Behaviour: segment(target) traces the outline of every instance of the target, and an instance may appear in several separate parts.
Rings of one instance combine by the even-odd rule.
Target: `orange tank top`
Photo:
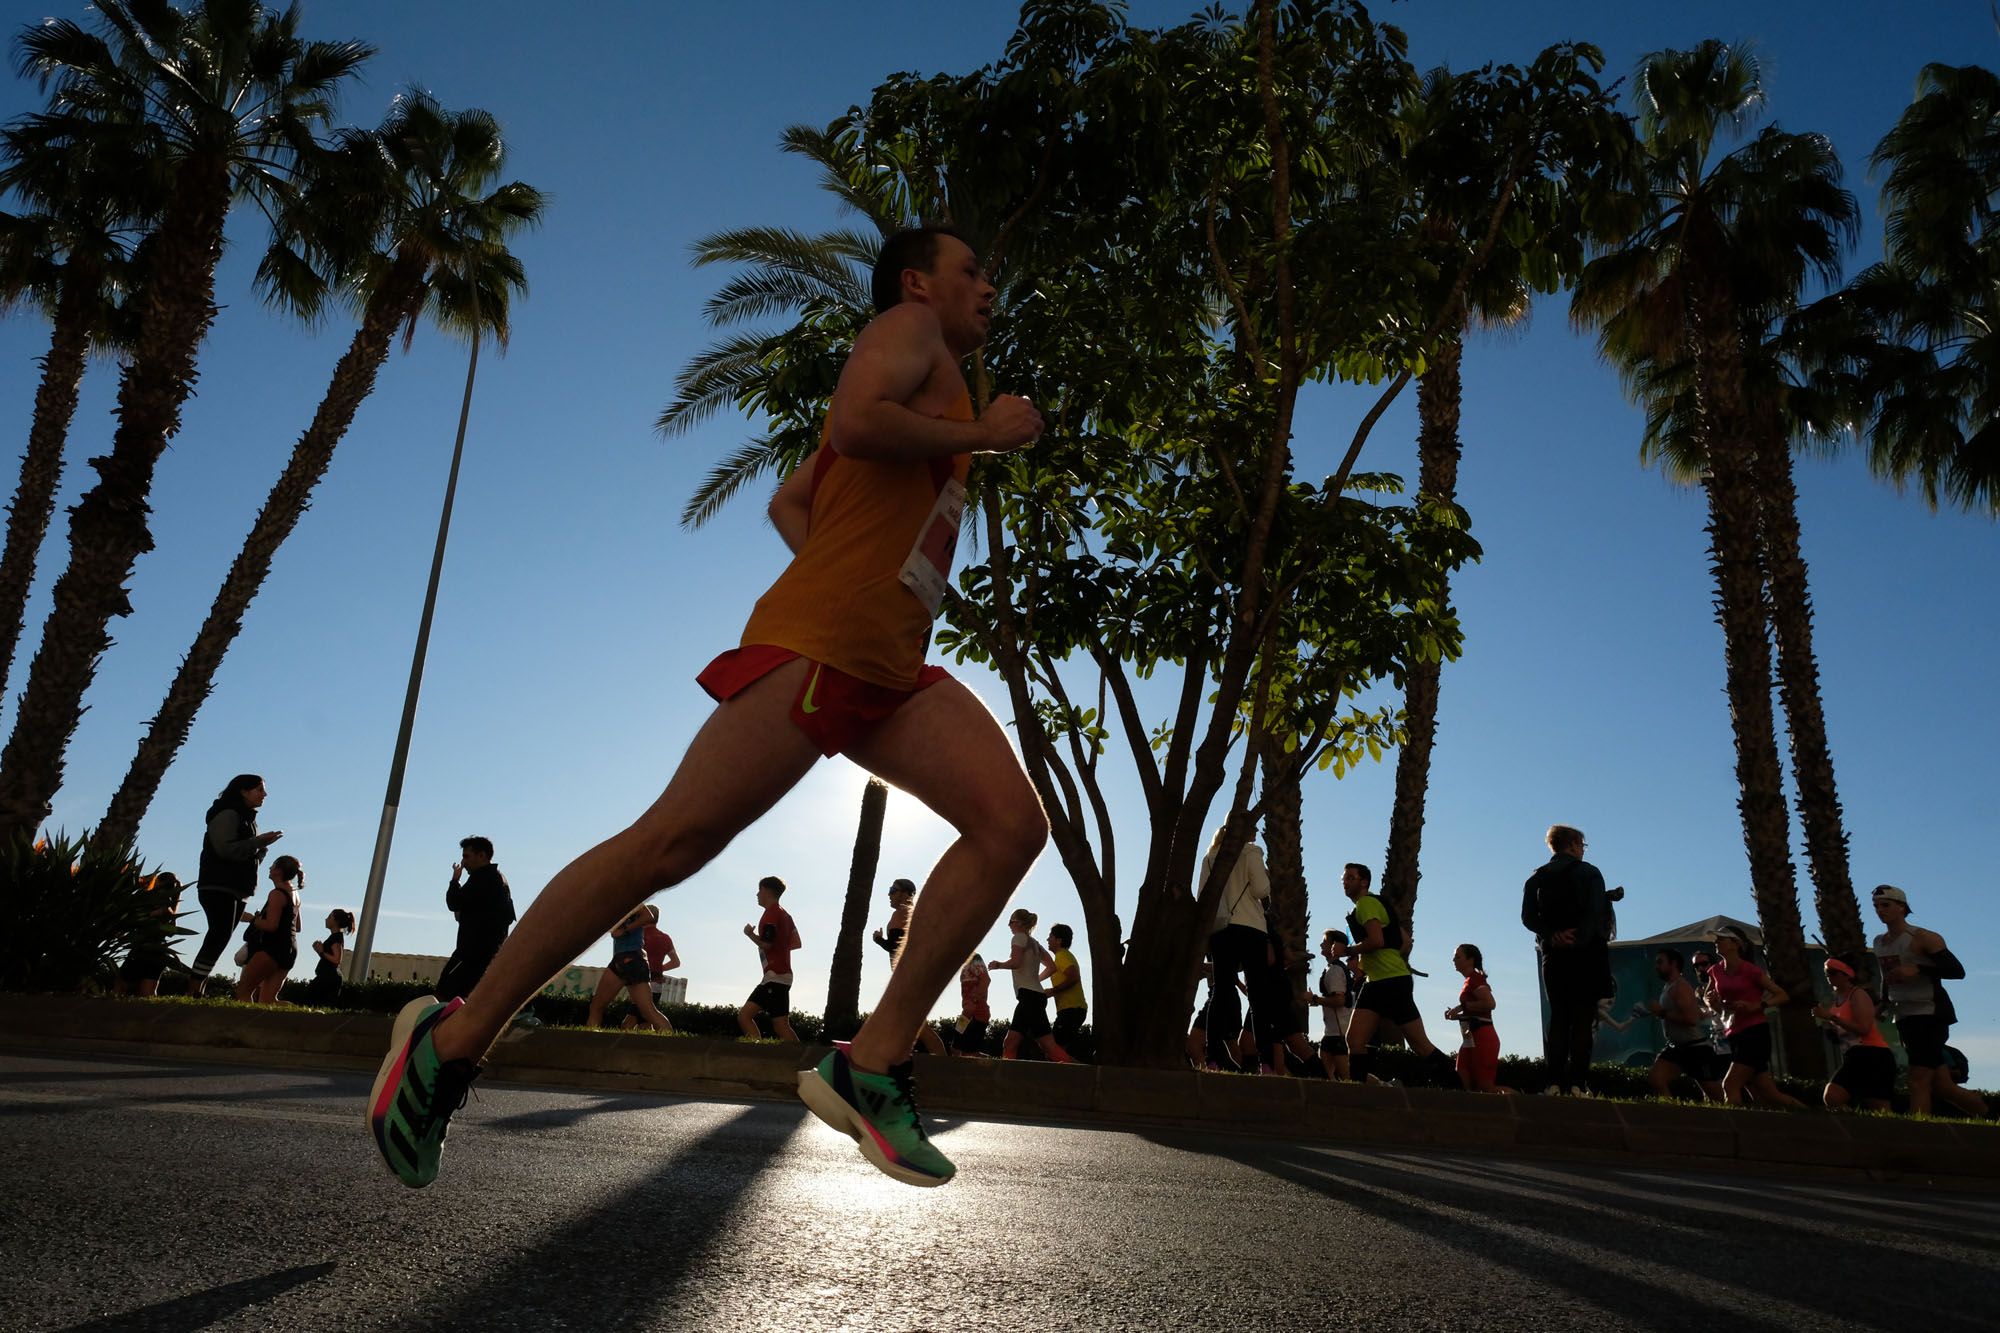
[[[898,690],[914,690],[929,642],[933,611],[911,584],[948,577],[959,526],[951,495],[962,495],[970,454],[912,461],[862,460],[838,454],[823,433],[820,448],[804,465],[814,470],[806,539],[790,564],[752,610],[741,644],[766,644],[789,649],[867,682]],[[971,398],[965,394],[942,418],[963,421],[973,420]],[[915,564],[928,570],[913,578],[905,572]]]
[[[1888,1044],[1876,1023],[1864,1034],[1856,1035],[1846,1028],[1838,1028],[1837,1033],[1840,1046],[1844,1049],[1854,1046],[1887,1048]],[[1851,990],[1849,997],[1841,1003],[1831,1006],[1831,1012],[1845,1022],[1852,1023],[1858,1021],[1853,1011],[1854,1003]]]

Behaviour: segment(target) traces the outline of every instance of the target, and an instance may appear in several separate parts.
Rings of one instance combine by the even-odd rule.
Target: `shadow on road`
[[[148,1330],[152,1333],[180,1333],[205,1328],[227,1317],[333,1273],[338,1265],[327,1262],[284,1270],[231,1283],[72,1326],[61,1333],[115,1333],[126,1330]]]
[[[571,1127],[597,1115],[629,1111],[655,1110],[676,1105],[676,1101],[653,1094],[623,1093],[595,1094],[595,1100],[586,1100],[594,1094],[576,1093],[572,1102],[560,1106],[521,1112],[479,1122],[481,1128],[508,1131],[535,1131]]]
[[[750,1105],[660,1160],[642,1180],[547,1228],[537,1242],[508,1254],[504,1266],[462,1277],[442,1275],[436,1294],[400,1322],[411,1330],[471,1327],[536,1329],[569,1326],[581,1318],[587,1327],[607,1329],[650,1328],[730,1234],[732,1220],[766,1170],[783,1158],[782,1144],[809,1114],[801,1104]]]
[[[1793,1333],[1798,1321],[1759,1308],[1760,1301],[1779,1300],[1822,1313],[1836,1324],[1852,1321],[1935,1330],[1991,1330],[1986,1313],[1945,1305],[1924,1293],[1979,1289],[1991,1280],[1991,1268],[1930,1253],[1922,1240],[1886,1261],[1896,1280],[1868,1283],[1831,1257],[1847,1242],[1875,1252],[1879,1222],[1858,1203],[1798,1214],[1801,1199],[1766,1198],[1764,1212],[1743,1213],[1719,1201],[1710,1207],[1669,1180],[1649,1181],[1656,1193],[1605,1188],[1604,1171],[1537,1166],[1531,1182],[1499,1163],[1241,1141],[1222,1144],[1174,1135],[1148,1135],[1161,1145],[1227,1158],[1328,1197],[1383,1224],[1566,1291],[1634,1326],[1669,1333],[1710,1321],[1747,1333]],[[1377,1240],[1377,1252],[1394,1255],[1396,1241],[1385,1235]]]

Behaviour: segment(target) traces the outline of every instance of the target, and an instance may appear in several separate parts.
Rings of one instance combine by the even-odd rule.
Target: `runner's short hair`
[[[774,876],[766,876],[759,881],[759,888],[771,892],[774,897],[782,897],[786,890],[786,884],[781,878]]]
[[[1065,924],[1056,924],[1051,927],[1050,933],[1052,938],[1059,939],[1062,947],[1069,948],[1073,941],[1073,933],[1071,927]]]
[[[903,301],[901,278],[903,271],[914,269],[927,273],[934,272],[938,237],[948,236],[971,244],[963,234],[951,226],[939,224],[927,224],[895,233],[884,241],[871,275],[871,296],[877,313],[885,313]]]
[[[1323,943],[1327,941],[1337,941],[1343,945],[1349,943],[1348,937],[1343,931],[1329,928],[1323,933]]]
[[[494,847],[490,840],[482,836],[475,835],[461,839],[460,844],[462,850],[466,851],[475,852],[490,859],[494,856]]]
[[[1367,866],[1360,863],[1346,863],[1344,869],[1356,872],[1366,887],[1372,885],[1372,870]]]
[[[900,892],[915,894],[917,890],[916,885],[909,878],[896,878],[889,886],[887,892],[893,894]]]
[[[1677,949],[1668,947],[1659,949],[1656,956],[1664,958],[1671,962],[1676,970],[1685,970],[1684,958]]]

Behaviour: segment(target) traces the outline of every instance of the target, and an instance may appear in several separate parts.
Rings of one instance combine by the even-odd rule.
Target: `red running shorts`
[[[809,665],[790,710],[791,721],[829,757],[839,754],[884,721],[915,694],[950,676],[942,667],[927,664],[920,668],[915,689],[902,691],[863,681],[828,665],[808,659]],[[773,671],[802,656],[793,650],[762,644],[743,646],[719,655],[696,678],[703,689],[718,702],[727,701]]]

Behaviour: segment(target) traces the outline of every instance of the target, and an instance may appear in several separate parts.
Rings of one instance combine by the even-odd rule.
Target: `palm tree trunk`
[[[0,554],[0,690],[5,687],[24,626],[25,609],[38,555],[49,526],[62,473],[67,431],[76,407],[92,333],[92,313],[99,298],[99,276],[72,261],[65,267],[62,289],[55,312],[49,350],[42,359],[42,377],[35,397],[33,418],[16,495],[10,508],[4,552]]]
[[[1430,765],[1435,741],[1442,659],[1428,658],[1410,663],[1405,675],[1405,738],[1398,754],[1389,836],[1381,883],[1381,895],[1395,918],[1411,931],[1421,875],[1419,863]],[[1455,329],[1441,343],[1419,382],[1418,407],[1419,413],[1420,501],[1453,504],[1461,449],[1459,430],[1462,391],[1461,372],[1462,342]]]
[[[886,808],[887,786],[871,777],[865,785],[839,930],[830,963],[828,996],[823,1017],[827,1037],[850,1036],[858,1023],[858,1006],[867,919],[878,863]]]
[[[212,690],[214,678],[280,548],[309,507],[311,497],[363,401],[371,393],[396,331],[409,317],[422,295],[423,261],[403,259],[370,304],[308,428],[298,441],[223,581],[210,610],[172,682],[99,826],[99,835],[121,842],[133,839],[162,778],[183,745],[198,712]]]
[[[1697,375],[1706,433],[1704,486],[1710,505],[1711,563],[1717,590],[1717,618],[1724,632],[1727,691],[1734,729],[1740,812],[1769,972],[1794,999],[1780,1019],[1795,1072],[1807,1072],[1824,1058],[1807,1011],[1812,994],[1805,969],[1803,932],[1775,732],[1770,634],[1759,548],[1758,506],[1753,468],[1754,436],[1748,412],[1734,302],[1722,282],[1697,278],[1691,285],[1697,302],[1692,317]]]
[[[1780,698],[1786,715],[1792,768],[1822,937],[1830,952],[1864,964],[1871,956],[1850,872],[1848,848],[1827,735],[1814,646],[1812,612],[1807,567],[1803,559],[1791,454],[1780,423],[1769,419],[1761,422],[1757,484],[1771,617],[1776,639]]]
[[[1306,1017],[1300,997],[1305,991],[1310,955],[1306,942],[1310,898],[1303,861],[1301,784],[1288,766],[1268,761],[1262,766],[1266,788],[1263,827],[1268,855],[1267,868],[1271,892],[1268,904],[1268,926],[1279,953],[1279,964],[1289,978],[1296,1019],[1303,1023]],[[1272,761],[1282,761],[1282,743],[1275,738],[1269,741]]]
[[[53,601],[10,737],[0,756],[0,839],[32,832],[46,816],[63,777],[66,748],[81,718],[84,697],[102,655],[110,645],[109,622],[132,611],[124,585],[140,556],[154,546],[148,523],[150,485],[159,456],[179,427],[182,407],[195,385],[199,348],[214,318],[213,283],[229,200],[229,173],[220,161],[200,161],[187,165],[155,237],[134,359],[122,374],[110,454],[90,460],[100,479],[70,513],[70,562],[53,589]]]

